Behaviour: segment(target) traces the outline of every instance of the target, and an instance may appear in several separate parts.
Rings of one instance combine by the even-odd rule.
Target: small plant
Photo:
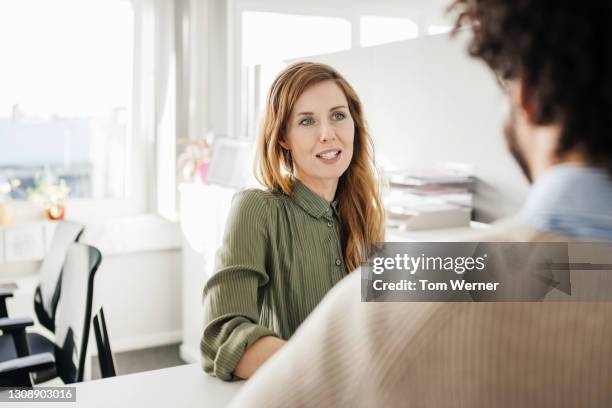
[[[26,193],[29,200],[43,205],[47,212],[48,217],[53,220],[63,219],[64,215],[64,201],[68,196],[70,190],[65,181],[65,180],[56,178],[47,168],[42,174],[37,175],[34,186],[28,188]]]

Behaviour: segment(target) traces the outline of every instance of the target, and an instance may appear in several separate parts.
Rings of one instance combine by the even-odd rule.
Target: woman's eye
[[[344,119],[346,117],[344,113],[340,112],[334,112],[332,116],[334,120],[338,120],[337,121]]]
[[[305,118],[298,123],[303,126],[308,126],[314,124],[314,120],[311,118]]]

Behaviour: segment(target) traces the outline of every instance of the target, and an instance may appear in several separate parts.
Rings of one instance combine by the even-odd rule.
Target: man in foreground
[[[264,407],[331,406],[364,407],[389,406],[448,407],[612,407],[612,302],[506,303],[360,303],[360,273],[353,273],[332,290],[280,353],[269,361],[246,385],[232,405],[239,407],[260,406]],[[519,218],[505,223],[475,240],[488,241],[612,240],[612,44],[612,3],[597,1],[552,1],[456,0],[453,6],[459,14],[456,28],[467,27],[472,36],[470,54],[484,60],[504,83],[510,107],[504,131],[510,150],[533,185]]]

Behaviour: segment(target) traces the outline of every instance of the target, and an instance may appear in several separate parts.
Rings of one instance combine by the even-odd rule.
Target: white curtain
[[[169,219],[176,219],[176,139],[181,138],[204,138],[208,130],[208,25],[210,4],[208,0],[132,0],[136,14],[136,52],[134,100],[135,114],[134,131],[140,135],[140,144],[132,147],[137,149],[141,148],[150,153],[147,160],[148,200],[152,204],[150,209]]]

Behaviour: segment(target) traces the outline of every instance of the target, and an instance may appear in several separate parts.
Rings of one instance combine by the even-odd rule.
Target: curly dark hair
[[[557,154],[561,155],[575,147],[581,148],[595,164],[605,166],[612,176],[612,1],[606,0],[454,0],[449,9],[458,14],[453,34],[468,26],[473,34],[468,50],[470,54],[485,61],[498,76],[506,80],[519,79],[523,82],[527,100],[533,106],[532,121],[539,125],[558,124],[562,128]]]

